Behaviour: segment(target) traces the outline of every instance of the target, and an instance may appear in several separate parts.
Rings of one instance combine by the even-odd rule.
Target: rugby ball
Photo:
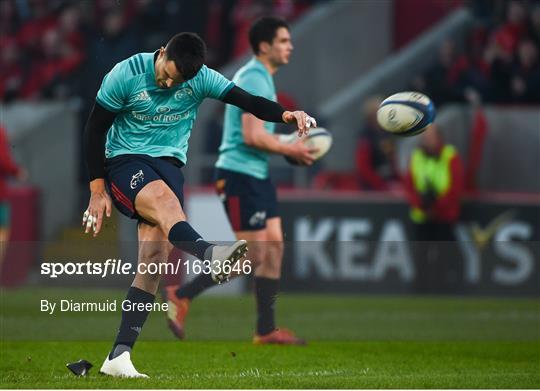
[[[399,92],[387,98],[381,103],[377,112],[377,120],[380,126],[385,130],[393,134],[401,136],[413,136],[421,133],[434,121],[436,114],[435,108],[430,98],[423,94],[418,92]]]
[[[320,127],[310,129],[308,134],[302,137],[304,144],[309,148],[315,148],[319,150],[313,154],[314,159],[318,160],[324,156],[328,152],[332,145],[333,138],[330,132],[324,128]],[[288,135],[280,135],[279,138],[281,142],[290,144],[295,143],[298,139],[297,132],[294,132]],[[290,164],[299,165],[297,161],[287,156],[283,156]]]

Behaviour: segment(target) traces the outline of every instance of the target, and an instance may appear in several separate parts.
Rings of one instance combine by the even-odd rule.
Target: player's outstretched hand
[[[298,130],[298,136],[300,137],[305,134],[308,134],[310,128],[313,128],[317,126],[316,120],[303,111],[285,111],[282,116],[285,123],[296,123]]]
[[[112,207],[112,203],[110,197],[104,187],[99,186],[99,189],[92,191],[92,189],[89,204],[87,209],[83,215],[82,224],[85,229],[85,234],[90,232],[92,228],[94,238],[99,233],[102,225],[104,213],[110,218]]]

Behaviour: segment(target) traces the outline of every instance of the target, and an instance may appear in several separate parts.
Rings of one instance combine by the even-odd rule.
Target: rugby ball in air
[[[319,150],[312,154],[315,160],[319,160],[328,152],[332,145],[333,138],[330,132],[324,128],[320,127],[310,129],[308,134],[302,137],[304,144],[309,148],[315,148]],[[280,135],[280,140],[281,142],[290,144],[295,143],[298,139],[297,131],[287,135]],[[299,165],[297,161],[287,156],[283,156],[290,164]]]
[[[399,92],[387,98],[381,103],[377,113],[377,120],[380,126],[385,130],[393,134],[400,136],[413,136],[422,133],[434,121],[436,114],[435,108],[430,98],[423,94],[418,92]]]

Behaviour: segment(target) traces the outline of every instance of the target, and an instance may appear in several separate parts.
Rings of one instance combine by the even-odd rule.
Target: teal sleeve
[[[200,69],[200,74],[195,77],[193,81],[193,85],[200,100],[202,100],[207,97],[217,99],[221,99],[233,88],[235,84],[218,72],[205,66]]]
[[[270,86],[269,86],[265,76],[262,72],[254,69],[244,73],[238,79],[236,85],[241,88],[253,95],[260,96],[273,101],[274,92]]]
[[[113,112],[118,112],[123,109],[127,101],[129,88],[124,67],[124,61],[115,65],[111,71],[104,77],[96,98],[97,102],[106,109]]]

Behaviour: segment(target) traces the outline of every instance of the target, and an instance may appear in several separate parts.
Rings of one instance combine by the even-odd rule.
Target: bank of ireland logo
[[[161,114],[163,114],[167,113],[171,110],[170,108],[165,106],[160,106],[162,107],[158,107],[157,112]]]
[[[140,170],[135,174],[133,175],[131,181],[130,180],[130,185],[131,189],[135,189],[140,182],[141,184],[144,180],[144,174],[142,170]]]
[[[177,100],[181,100],[192,96],[193,92],[191,89],[192,88],[181,88],[174,94],[174,98]]]

